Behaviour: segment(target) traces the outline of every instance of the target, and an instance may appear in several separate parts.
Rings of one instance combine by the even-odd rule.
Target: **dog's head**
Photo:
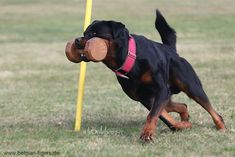
[[[91,61],[96,62],[103,61],[106,57],[112,46],[116,48],[114,49],[118,52],[121,47],[124,47],[124,44],[128,38],[129,33],[128,32],[128,31],[122,23],[113,21],[95,21],[90,25],[88,26],[83,35],[83,37],[77,38],[74,40],[69,41],[66,46],[65,52],[68,59],[73,62],[78,63],[82,61]]]

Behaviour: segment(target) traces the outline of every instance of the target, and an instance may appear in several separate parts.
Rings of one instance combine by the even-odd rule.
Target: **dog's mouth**
[[[92,38],[88,40],[87,40],[83,37],[79,38],[77,38],[74,40],[69,41],[66,46],[65,51],[67,57],[70,61],[75,63],[79,63],[82,61],[88,62],[91,61],[95,62],[99,62],[105,59],[106,56],[108,51],[108,40],[97,37]]]

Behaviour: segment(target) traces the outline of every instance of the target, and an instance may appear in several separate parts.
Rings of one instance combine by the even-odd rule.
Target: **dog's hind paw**
[[[192,123],[187,121],[182,121],[184,122],[178,122],[175,126],[176,130],[180,130],[190,128],[192,127]]]

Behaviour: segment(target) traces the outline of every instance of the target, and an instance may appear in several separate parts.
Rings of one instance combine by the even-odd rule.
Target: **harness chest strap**
[[[126,75],[130,72],[133,67],[135,63],[136,57],[136,44],[134,39],[130,34],[129,38],[128,47],[128,53],[126,58],[123,64],[119,69],[113,71],[116,73],[117,77],[118,76],[128,79],[128,77]]]

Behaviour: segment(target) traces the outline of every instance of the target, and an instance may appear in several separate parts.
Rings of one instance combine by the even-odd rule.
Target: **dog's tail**
[[[164,44],[168,45],[176,50],[176,33],[174,29],[170,27],[163,16],[157,8],[156,13],[156,17],[157,15],[155,22],[155,27],[158,31],[161,37],[163,44]]]

